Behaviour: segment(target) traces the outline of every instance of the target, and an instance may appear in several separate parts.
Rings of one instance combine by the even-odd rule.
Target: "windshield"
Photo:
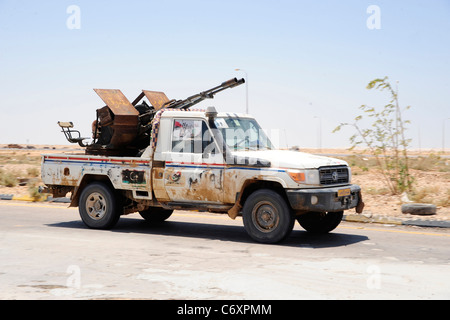
[[[275,149],[265,133],[261,128],[255,119],[231,117],[219,117],[215,119],[216,127],[220,130],[228,147],[233,151],[254,150],[268,150]]]

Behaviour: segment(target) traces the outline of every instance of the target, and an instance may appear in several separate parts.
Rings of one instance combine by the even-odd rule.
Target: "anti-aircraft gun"
[[[218,86],[191,96],[183,100],[168,99],[166,95],[162,92],[144,90],[131,104],[119,89],[93,89],[107,106],[96,110],[96,120],[92,123],[93,139],[92,144],[85,144],[83,141],[90,138],[82,138],[79,132],[73,129],[73,122],[58,122],[68,141],[72,143],[76,143],[85,148],[86,154],[93,155],[128,156],[136,156],[149,145],[153,118],[158,111],[165,108],[172,109],[187,109],[197,104],[206,99],[213,99],[214,95],[226,89],[235,87],[245,83],[245,79],[239,79],[234,78],[224,82]],[[150,105],[143,99],[145,96],[150,103]]]

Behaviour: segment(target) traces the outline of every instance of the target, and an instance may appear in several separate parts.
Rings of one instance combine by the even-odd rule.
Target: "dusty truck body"
[[[142,217],[150,222],[161,222],[168,218],[175,209],[200,210],[227,214],[233,219],[242,214],[245,229],[254,240],[266,243],[275,243],[284,239],[290,234],[296,219],[307,231],[324,233],[331,231],[340,223],[344,210],[355,208],[360,213],[363,205],[359,186],[351,184],[351,172],[347,163],[341,160],[293,151],[275,149],[254,118],[247,115],[217,113],[212,106],[204,110],[191,110],[176,108],[166,108],[161,103],[152,117],[147,146],[133,156],[119,154],[116,147],[97,146],[83,154],[43,154],[42,159],[42,179],[48,191],[56,197],[64,196],[71,191],[71,206],[78,206],[82,220],[89,227],[102,229],[113,228],[121,215],[139,212]],[[76,137],[72,142],[81,142]]]

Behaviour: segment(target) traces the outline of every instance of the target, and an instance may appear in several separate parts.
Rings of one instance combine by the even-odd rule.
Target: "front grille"
[[[344,166],[341,166],[337,167],[323,167],[319,168],[320,184],[325,185],[348,183],[349,181],[349,176],[348,167]]]

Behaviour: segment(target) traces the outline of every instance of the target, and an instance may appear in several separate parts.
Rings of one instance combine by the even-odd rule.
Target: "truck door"
[[[223,183],[225,164],[223,157],[218,148],[205,121],[201,119],[190,119],[174,118],[172,124],[171,151],[167,154],[164,172],[164,181],[165,187],[171,201],[178,202],[221,203],[223,200]]]

